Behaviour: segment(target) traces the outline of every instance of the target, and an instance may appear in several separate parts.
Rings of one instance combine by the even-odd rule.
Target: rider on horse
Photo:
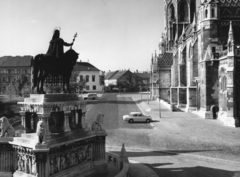
[[[69,44],[70,43],[63,42],[65,41],[61,38],[60,37],[60,29],[56,28],[55,28],[53,36],[50,42],[49,49],[48,47],[47,55],[53,56],[58,59],[62,59],[64,52],[63,46],[72,46],[73,44],[73,42]]]

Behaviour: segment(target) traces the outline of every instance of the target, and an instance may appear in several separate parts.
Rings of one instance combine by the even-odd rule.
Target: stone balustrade
[[[108,164],[111,164],[116,167],[119,171],[119,173],[114,177],[130,177],[130,165],[128,159],[128,157],[126,155],[126,151],[124,145],[125,144],[123,144],[120,154],[120,155],[110,152],[108,152],[106,153],[106,157]]]

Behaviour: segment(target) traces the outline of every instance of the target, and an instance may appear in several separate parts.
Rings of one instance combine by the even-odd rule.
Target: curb
[[[159,177],[151,168],[146,165],[143,164],[137,161],[131,160],[129,160],[130,164],[130,176],[133,177]]]
[[[236,164],[240,166],[240,162],[238,161],[234,161],[223,159],[216,158],[212,157],[204,156],[193,154],[179,153],[179,155],[184,156],[187,158],[195,158],[205,161],[209,162],[220,163],[228,165],[231,164],[235,164],[236,166]],[[136,148],[126,147],[125,145],[125,147],[127,151],[128,153],[128,151],[145,152],[156,151],[160,153],[167,154],[171,154],[169,155],[174,154],[175,156],[176,152],[172,151],[167,151],[169,152],[159,150],[157,149],[150,149]],[[113,146],[106,146],[106,148],[117,150],[118,149],[119,151],[119,147]]]

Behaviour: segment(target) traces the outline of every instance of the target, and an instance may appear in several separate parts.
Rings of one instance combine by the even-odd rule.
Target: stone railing
[[[126,151],[124,147],[124,145],[123,145],[121,150],[120,155],[114,153],[108,152],[106,153],[106,157],[108,164],[115,166],[119,171],[119,173],[114,177],[130,177],[130,165],[128,159],[128,157],[126,155]]]
[[[123,162],[123,167],[120,173],[115,176],[116,177],[130,177],[130,164],[127,162]]]

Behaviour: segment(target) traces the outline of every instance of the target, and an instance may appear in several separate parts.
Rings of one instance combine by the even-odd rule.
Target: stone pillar
[[[64,115],[64,132],[67,132],[71,131],[69,124],[69,119],[70,113],[69,112],[65,112]]]
[[[14,139],[12,138],[0,138],[0,150],[1,148],[0,155],[0,176],[3,177],[12,177],[12,175],[15,170],[15,164],[16,154],[11,144],[8,143]]]
[[[48,121],[49,117],[49,115],[44,115],[44,117],[42,117],[42,119],[44,122],[46,126],[45,129],[45,137],[44,135],[43,140],[42,144],[47,144],[47,140],[48,140],[50,136],[49,125]]]
[[[82,128],[85,129],[86,127],[87,129],[85,120],[86,112],[82,112],[82,116],[81,120],[82,122],[81,121],[82,124]],[[82,111],[83,111],[83,110],[82,109]]]
[[[26,113],[24,112],[20,112],[21,118],[21,124],[23,127],[23,133],[26,133],[26,118],[25,120]]]
[[[186,111],[196,111],[197,109],[197,99],[196,95],[197,97],[196,87],[188,87],[187,90],[187,104]]]
[[[178,108],[185,108],[186,106],[187,101],[186,88],[181,88],[183,87],[179,88],[178,89],[178,106],[177,104]]]

